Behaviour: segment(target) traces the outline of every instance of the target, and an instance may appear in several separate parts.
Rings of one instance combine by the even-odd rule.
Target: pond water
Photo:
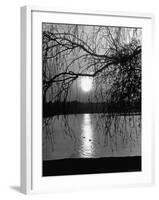
[[[43,160],[51,160],[69,158],[96,158],[100,157],[133,156],[141,156],[141,115],[123,116],[119,115],[115,116],[104,114],[79,114],[75,115],[65,115],[55,116],[51,118],[47,118],[43,120]]]

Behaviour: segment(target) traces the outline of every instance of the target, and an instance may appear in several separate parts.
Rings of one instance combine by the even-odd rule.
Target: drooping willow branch
[[[111,65],[115,65],[122,64],[128,61],[128,60],[130,61],[134,57],[140,53],[141,53],[141,49],[139,48],[137,48],[132,55],[126,57],[126,56],[121,57],[123,58],[117,59],[115,57],[114,61],[110,62],[109,62],[99,69],[93,73],[92,74],[84,73],[76,73],[72,71],[67,72],[63,72],[56,75],[48,81],[43,81],[44,86],[46,84],[47,86],[45,87],[50,87],[52,83],[56,82],[60,82],[65,81],[69,79],[74,79],[74,80],[78,78],[79,77],[85,76],[90,77],[94,77],[98,74],[100,73]],[[66,78],[60,79],[60,77],[61,77],[63,76]]]

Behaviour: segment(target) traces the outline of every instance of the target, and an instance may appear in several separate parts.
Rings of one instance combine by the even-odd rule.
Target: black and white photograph
[[[42,176],[76,175],[81,174],[88,174],[129,172],[142,171],[142,151],[142,126],[141,122],[142,117],[141,108],[142,91],[141,87],[142,79],[142,28],[138,27],[124,27],[112,26],[52,23],[43,22],[42,25],[42,112]]]

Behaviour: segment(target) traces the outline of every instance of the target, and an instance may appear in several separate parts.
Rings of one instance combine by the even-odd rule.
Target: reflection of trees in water
[[[54,151],[54,133],[53,135],[54,131],[54,126],[50,126],[50,123],[51,119],[53,120],[52,123],[53,124],[54,124],[55,118],[49,118],[49,117],[47,118],[43,118],[43,127],[42,127],[44,135],[43,133],[43,145],[48,142],[51,143],[52,151]]]
[[[46,140],[42,142],[46,143],[45,142],[51,143],[52,151],[54,151],[54,147],[56,142],[55,139],[55,125],[58,121],[59,122],[61,127],[64,127],[63,131],[60,133],[63,134],[63,139],[68,139],[69,137],[72,141],[72,144],[74,144],[74,149],[76,145],[79,139],[80,138],[77,138],[72,127],[70,125],[70,120],[68,116],[67,115],[63,115],[57,116],[59,115],[48,118],[44,118],[43,121],[43,130],[44,140]],[[60,117],[60,121],[59,119]]]
[[[103,147],[110,147],[111,151],[113,152],[118,151],[120,144],[120,147],[125,148],[129,147],[129,148],[131,152],[136,145],[140,145],[141,129],[141,115],[122,115],[98,114],[94,114],[92,115],[91,115],[93,119],[93,124],[95,133],[99,135],[95,137],[98,139],[98,144],[103,145],[105,146]],[[64,130],[60,133],[63,134],[63,139],[68,140],[66,139],[71,139],[73,146],[74,144],[74,150],[80,141],[80,137],[74,132],[76,131],[74,125],[73,127],[71,121],[72,119],[68,116],[70,115],[62,115],[60,116],[55,116],[51,118],[45,118],[43,121],[43,129],[44,137],[45,141],[42,142],[47,143],[47,142],[51,143],[52,151],[54,151],[54,147],[56,142],[55,137],[56,132],[55,128],[56,127],[58,122],[59,124],[63,129]],[[74,119],[74,120],[78,120],[78,115],[73,115]],[[100,137],[102,137],[102,141],[101,143]]]
[[[120,116],[122,115],[115,115],[103,114],[95,117],[97,122],[96,125],[96,132],[102,132],[103,136],[104,136],[104,140],[103,142],[105,146],[108,146],[109,145],[112,151],[113,152],[118,150],[119,138],[123,148],[126,148],[126,146],[130,146],[130,150],[131,152],[134,147],[135,149],[135,145],[139,145],[139,139],[141,131],[141,117],[139,114],[138,116],[134,115],[126,115]]]

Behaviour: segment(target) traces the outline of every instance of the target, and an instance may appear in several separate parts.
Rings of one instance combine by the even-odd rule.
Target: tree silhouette
[[[43,40],[42,42],[43,76],[43,101],[44,105],[48,101],[66,101],[72,84],[77,79],[82,76],[92,77],[96,83],[96,91],[100,91],[104,101],[106,101],[106,98],[113,102],[128,101],[139,101],[141,98],[141,29],[135,28],[113,27],[94,26],[74,25],[52,24],[45,24],[44,22],[42,36]],[[99,90],[105,84],[108,90]]]

